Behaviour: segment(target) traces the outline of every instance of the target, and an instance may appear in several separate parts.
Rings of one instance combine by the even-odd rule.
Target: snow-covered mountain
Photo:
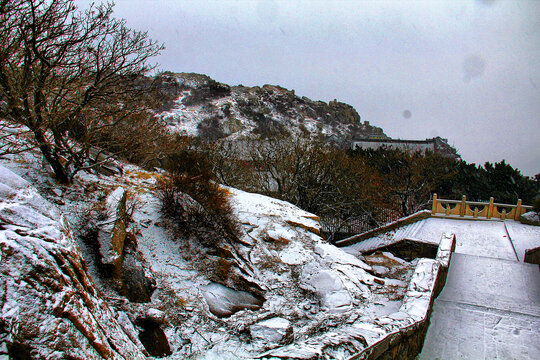
[[[299,135],[313,137],[320,137],[339,143],[345,143],[355,138],[387,138],[382,129],[361,121],[359,114],[353,107],[335,100],[327,103],[296,96],[294,90],[288,90],[280,86],[266,85],[259,87],[231,86],[217,82],[206,75],[191,73],[164,73],[154,79],[163,104],[156,112],[159,118],[175,131],[211,139],[228,138],[232,139],[257,136],[262,137],[277,135]]]

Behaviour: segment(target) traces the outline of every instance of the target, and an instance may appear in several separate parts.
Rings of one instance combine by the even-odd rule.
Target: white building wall
[[[375,141],[353,141],[353,149],[359,148],[368,149],[377,149],[384,146],[388,148],[395,149],[399,149],[411,152],[416,152],[418,151],[425,152],[426,150],[435,151],[435,142],[409,142],[405,141],[401,142],[387,142],[383,140],[373,142]]]

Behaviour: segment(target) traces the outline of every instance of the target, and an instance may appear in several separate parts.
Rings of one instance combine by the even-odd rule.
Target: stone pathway
[[[480,221],[449,219],[431,218],[424,220],[424,224],[416,235],[416,237],[425,241],[440,239],[443,233],[449,232],[456,235],[456,253],[472,255],[478,255],[486,257],[517,261],[517,257],[505,227],[505,223],[498,221]],[[540,232],[538,235],[540,241]],[[540,242],[537,246],[540,246]]]
[[[428,219],[417,235],[418,238],[435,236],[443,232],[452,232],[456,234],[457,246],[451,262],[446,285],[435,302],[423,350],[417,358],[421,360],[486,359],[540,359],[540,266],[522,263],[524,249],[540,245],[540,228],[521,225],[515,222],[471,221],[440,219]]]

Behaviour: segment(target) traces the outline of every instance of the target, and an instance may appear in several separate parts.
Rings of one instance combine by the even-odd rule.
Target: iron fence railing
[[[371,214],[366,214],[345,220],[333,217],[321,217],[321,223],[322,231],[329,234],[339,233],[350,234],[355,234],[362,233],[395,221],[401,217],[397,211],[390,209],[380,209]]]

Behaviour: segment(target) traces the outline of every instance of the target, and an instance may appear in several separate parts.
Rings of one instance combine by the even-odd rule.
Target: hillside
[[[190,73],[165,73],[154,79],[163,105],[156,110],[158,117],[172,129],[190,135],[196,135],[213,140],[223,138],[237,139],[249,136],[266,137],[274,135],[299,135],[309,137],[321,137],[338,143],[347,142],[355,138],[386,137],[382,129],[361,121],[359,114],[353,107],[335,100],[327,103],[296,96],[294,90],[288,90],[280,86],[266,85],[259,87],[231,86],[217,82],[205,75]]]
[[[199,242],[197,237],[178,238],[161,212],[157,182],[166,174],[146,171],[132,165],[122,163],[122,172],[107,175],[96,172],[78,174],[73,185],[60,185],[51,176],[50,169],[42,167],[36,152],[0,157],[0,245],[1,253],[0,274],[0,354],[16,358],[57,359],[144,358],[148,356],[182,358],[253,358],[270,349],[278,349],[278,358],[289,358],[291,353],[307,351],[305,358],[348,358],[365,344],[347,332],[351,324],[362,323],[398,311],[415,263],[388,261],[388,269],[382,271],[367,258],[361,260],[327,243],[320,235],[320,225],[317,217],[283,201],[225,187],[240,231],[239,241],[210,247]],[[317,339],[317,348],[307,345],[312,337]]]

